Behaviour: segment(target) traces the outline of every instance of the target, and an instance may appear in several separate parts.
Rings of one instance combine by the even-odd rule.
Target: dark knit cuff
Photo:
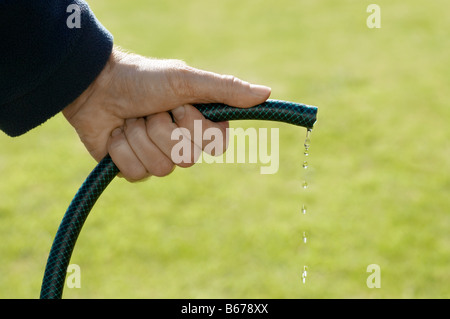
[[[12,137],[21,135],[43,123],[61,111],[84,92],[104,68],[112,52],[113,44],[113,37],[97,20],[89,9],[83,8],[81,16],[81,33],[72,49],[59,66],[50,76],[32,90],[21,96],[0,106],[0,129]]]

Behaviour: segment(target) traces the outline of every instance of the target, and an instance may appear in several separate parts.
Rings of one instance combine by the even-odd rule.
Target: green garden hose
[[[41,288],[40,299],[60,299],[62,296],[67,270],[75,244],[83,225],[96,201],[119,171],[108,154],[94,169],[89,175],[76,194],[66,212],[56,234],[48,259]],[[218,103],[212,104],[198,104],[194,106],[207,118],[215,122],[233,120],[243,120],[247,119],[277,121],[304,127],[311,129],[316,121],[317,107],[290,102],[275,100],[268,100],[262,104],[249,108],[237,108]]]

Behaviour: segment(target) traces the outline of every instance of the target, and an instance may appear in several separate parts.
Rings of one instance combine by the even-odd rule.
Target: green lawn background
[[[306,192],[301,189],[304,129],[285,124],[254,121],[232,122],[233,127],[280,128],[280,169],[276,175],[260,175],[260,164],[199,164],[190,169],[177,169],[167,178],[153,178],[143,183],[131,184],[117,178],[99,200],[84,226],[71,261],[81,267],[81,289],[65,289],[64,298],[450,298],[450,292],[450,142],[450,42],[448,37],[450,4],[447,0],[377,1],[381,9],[381,29],[369,29],[366,25],[368,1],[334,0],[226,1],[122,1],[90,0],[89,4],[99,19],[114,35],[116,45],[145,56],[182,59],[192,66],[239,77],[272,87],[272,98],[296,101],[319,106],[319,119],[312,133],[309,179],[310,187]],[[19,139],[0,135],[0,298],[38,298],[43,273],[50,246],[64,212],[76,191],[95,164],[62,116],[57,116]],[[381,270],[381,288],[368,288],[366,266],[377,263]],[[309,265],[307,284],[301,282],[302,265]],[[309,234],[309,243],[304,246],[300,240],[304,230]],[[308,203],[308,214],[300,215],[301,203]]]

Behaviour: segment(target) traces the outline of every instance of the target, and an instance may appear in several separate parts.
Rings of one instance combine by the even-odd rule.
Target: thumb
[[[271,91],[269,87],[260,85],[252,84],[230,75],[223,75],[207,71],[196,69],[185,65],[179,72],[175,72],[170,75],[175,77],[168,80],[173,84],[174,92],[184,103],[223,103],[231,106],[240,107],[250,107],[264,102],[269,98]]]

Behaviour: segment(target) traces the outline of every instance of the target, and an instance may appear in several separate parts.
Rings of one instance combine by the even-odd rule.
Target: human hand
[[[95,160],[100,161],[108,152],[124,177],[130,181],[139,181],[152,175],[163,176],[170,174],[176,166],[189,167],[198,159],[194,158],[188,163],[175,164],[171,157],[172,147],[178,142],[171,139],[171,132],[178,127],[188,129],[193,138],[194,120],[201,120],[203,131],[212,127],[220,129],[225,140],[228,122],[216,123],[208,120],[195,108],[191,104],[216,102],[238,107],[250,107],[264,102],[270,96],[270,88],[251,84],[228,75],[222,75],[193,68],[178,60],[160,60],[147,58],[134,54],[125,53],[115,49],[103,71],[84,93],[62,111],[64,116],[75,129],[84,145]],[[204,143],[197,145],[191,140],[193,148],[203,149]],[[194,150],[191,154],[202,153]],[[173,121],[168,111],[174,116]],[[224,150],[227,147],[223,140]]]

